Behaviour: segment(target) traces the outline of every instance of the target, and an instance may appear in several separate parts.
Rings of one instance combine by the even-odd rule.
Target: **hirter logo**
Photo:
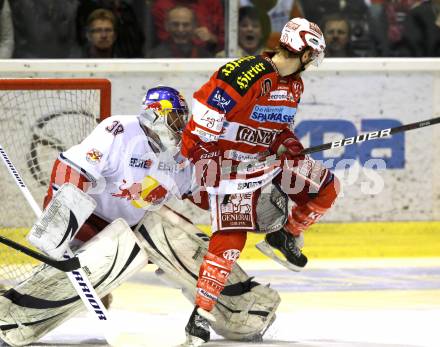
[[[257,129],[243,126],[239,126],[237,131],[236,140],[240,142],[243,142],[254,145],[259,145],[267,147],[273,142],[275,137],[280,131],[276,130],[272,130],[261,128]]]

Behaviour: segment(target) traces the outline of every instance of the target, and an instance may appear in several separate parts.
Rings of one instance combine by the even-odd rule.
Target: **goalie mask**
[[[186,102],[182,95],[174,88],[163,86],[159,86],[148,90],[142,102],[142,109],[139,117],[142,124],[148,128],[147,132],[149,136],[158,146],[162,150],[171,150],[180,148],[181,140],[181,136],[188,119],[188,107]]]
[[[318,67],[324,57],[324,53],[326,46],[325,40],[321,30],[317,25],[303,18],[293,18],[285,25],[281,32],[280,45],[290,51],[296,54],[300,54],[304,52],[308,46],[311,50],[312,56],[312,64]]]

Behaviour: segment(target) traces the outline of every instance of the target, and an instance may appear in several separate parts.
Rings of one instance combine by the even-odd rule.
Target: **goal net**
[[[110,115],[111,94],[110,81],[103,79],[0,79],[0,144],[8,155],[37,202],[41,206],[47,189],[53,162],[61,152],[78,143],[90,133],[99,120]],[[3,162],[0,162],[0,234],[20,243],[27,244],[25,237],[36,217],[11,176]],[[28,277],[35,263],[31,258],[0,244],[0,288],[6,288]]]

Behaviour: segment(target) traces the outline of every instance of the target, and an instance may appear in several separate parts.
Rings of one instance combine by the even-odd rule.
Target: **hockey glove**
[[[269,149],[273,154],[277,154],[277,157],[282,160],[304,160],[304,155],[300,154],[304,148],[294,133],[288,129],[284,129],[281,133],[277,135],[274,142],[270,145]]]
[[[209,142],[203,142],[196,145],[190,150],[189,155],[190,160],[194,164],[197,183],[202,186],[209,187],[218,187],[220,180],[221,170],[222,152],[217,143]]]

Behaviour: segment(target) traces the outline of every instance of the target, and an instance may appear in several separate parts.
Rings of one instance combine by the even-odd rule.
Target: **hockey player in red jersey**
[[[266,235],[266,242],[283,253],[288,262],[298,267],[304,267],[308,259],[301,253],[299,242],[301,234],[311,225],[319,220],[333,204],[339,191],[337,178],[328,170],[308,156],[299,155],[303,147],[293,132],[294,120],[304,87],[300,74],[312,64],[318,66],[324,57],[325,41],[322,33],[317,25],[302,18],[294,18],[288,22],[282,30],[279,47],[276,51],[258,56],[249,56],[227,63],[214,73],[207,83],[195,92],[191,118],[183,133],[182,154],[194,164],[198,184],[208,192],[213,234],[209,244],[208,251],[200,268],[194,310],[185,329],[188,346],[200,344],[209,340],[209,329],[206,319],[213,319],[210,314],[234,264],[245,245],[247,232],[259,231],[256,207],[266,186],[275,185],[289,197],[293,204],[284,227]]]

